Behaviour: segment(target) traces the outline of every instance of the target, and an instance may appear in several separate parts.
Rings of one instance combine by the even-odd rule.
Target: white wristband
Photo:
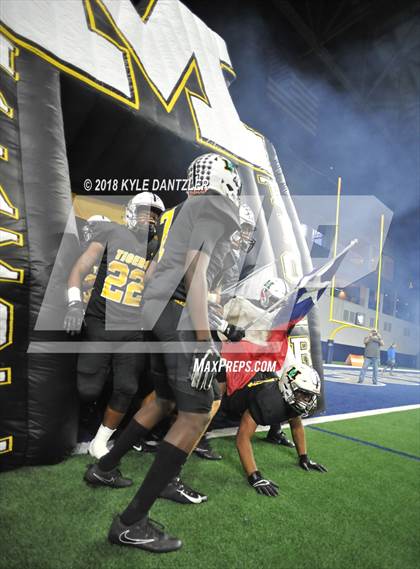
[[[229,325],[229,324],[226,320],[222,319],[217,329],[217,331],[223,334],[225,333]]]
[[[68,290],[68,301],[69,303],[77,301],[81,302],[82,298],[81,297],[81,292],[79,288],[77,287],[70,287]]]

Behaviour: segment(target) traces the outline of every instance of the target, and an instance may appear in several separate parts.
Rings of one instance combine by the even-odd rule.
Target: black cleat
[[[194,450],[194,452],[198,457],[209,460],[220,460],[223,458],[220,454],[213,450],[208,439],[203,437],[199,442]]]
[[[273,433],[269,431],[265,440],[270,443],[274,444],[281,445],[291,448],[295,448],[295,444],[287,438],[284,432],[280,430],[280,431],[275,432]]]
[[[159,442],[154,440],[149,440],[151,441],[142,441],[138,443],[134,444],[132,448],[138,452],[149,453],[156,453],[159,445]]]
[[[120,516],[116,516],[114,519],[108,534],[108,539],[110,543],[124,546],[130,546],[156,553],[164,553],[178,550],[182,545],[182,541],[165,533],[162,525],[150,519],[146,516],[141,520],[131,525],[125,525],[120,518]]]
[[[98,464],[88,465],[88,468],[84,476],[84,480],[90,485],[95,486],[105,486],[113,488],[125,488],[131,486],[133,483],[132,479],[124,478],[119,470],[116,468],[110,471],[104,471],[99,468]]]
[[[184,504],[199,504],[207,501],[208,497],[205,495],[193,490],[184,484],[178,476],[171,481],[161,493],[159,497],[179,503]]]

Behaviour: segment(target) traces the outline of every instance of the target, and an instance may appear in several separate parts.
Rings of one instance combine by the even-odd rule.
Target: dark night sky
[[[420,165],[420,105],[419,101],[420,69],[420,3],[404,1],[396,3],[381,1],[332,1],[322,0],[283,2],[279,0],[184,0],[187,6],[226,41],[231,59],[238,76],[229,89],[242,120],[264,133],[274,144],[286,175],[290,189],[295,194],[335,194],[338,174],[343,177],[343,193],[349,195],[374,195],[395,213],[385,249],[404,261],[404,277],[418,280]],[[300,86],[312,97],[316,108],[310,108],[316,125],[311,133],[280,106],[275,104],[270,96],[270,81],[277,78],[278,93],[290,86],[290,76],[297,77]]]
[[[395,213],[385,249],[400,261],[400,279],[418,281],[420,149],[420,108],[419,97],[420,75],[420,3],[406,0],[391,2],[383,0],[262,0],[182,0],[190,9],[225,40],[237,78],[230,86],[230,91],[241,119],[266,135],[275,146],[292,194],[336,194],[337,175],[343,178],[343,195],[374,195]],[[288,100],[291,93],[298,105],[290,112]]]

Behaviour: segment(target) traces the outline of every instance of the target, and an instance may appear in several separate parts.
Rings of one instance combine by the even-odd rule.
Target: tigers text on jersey
[[[100,242],[105,248],[86,313],[89,316],[94,316],[106,322],[106,327],[121,330],[140,329],[139,310],[144,284],[144,275],[147,268],[157,251],[159,246],[158,238],[154,237],[151,241],[147,242],[147,232],[134,233],[124,226],[115,223],[103,222],[97,222],[93,228],[92,242]]]

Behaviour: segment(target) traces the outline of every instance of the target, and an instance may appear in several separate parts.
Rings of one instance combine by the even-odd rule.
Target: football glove
[[[312,470],[316,470],[320,472],[327,472],[327,469],[322,465],[317,463],[310,460],[306,454],[304,454],[299,456],[299,466],[303,469],[307,471]]]
[[[207,341],[203,347],[196,349],[193,355],[192,363],[190,373],[191,386],[195,389],[200,390],[208,390],[211,388],[213,381],[220,371],[219,361],[220,363],[220,355],[214,345],[211,341]]]
[[[67,312],[64,319],[64,327],[65,331],[71,335],[79,333],[82,325],[84,316],[83,303],[80,301],[71,301],[68,306]]]
[[[245,334],[245,330],[242,328],[229,323],[221,317],[222,311],[221,306],[214,303],[209,303],[208,315],[210,330],[216,330],[226,336],[228,340],[232,342],[236,342],[240,341],[244,338]]]
[[[229,341],[234,342],[238,342],[242,340],[245,336],[245,331],[243,328],[236,326],[232,324],[228,324],[225,320],[226,325],[223,329],[219,330],[219,331],[227,337]]]
[[[276,483],[270,480],[263,478],[259,470],[257,470],[251,474],[248,478],[248,483],[260,494],[273,497],[277,496],[279,487]]]

